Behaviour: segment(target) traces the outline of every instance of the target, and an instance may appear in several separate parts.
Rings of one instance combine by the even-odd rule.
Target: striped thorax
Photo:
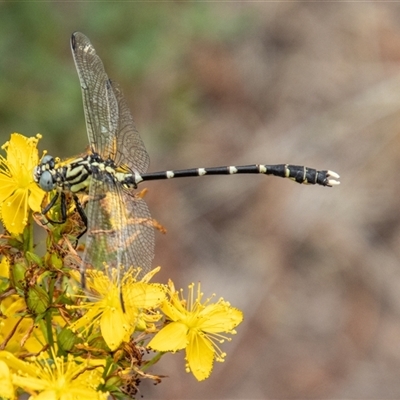
[[[34,169],[34,180],[44,191],[48,192],[55,190],[62,192],[69,192],[73,193],[88,192],[92,177],[99,181],[108,181],[112,180],[115,183],[119,182],[125,189],[136,189],[138,181],[142,180],[140,175],[124,172],[115,165],[114,161],[110,159],[104,160],[96,153],[91,153],[84,156],[71,160],[57,164],[52,156],[46,155],[38,166]]]

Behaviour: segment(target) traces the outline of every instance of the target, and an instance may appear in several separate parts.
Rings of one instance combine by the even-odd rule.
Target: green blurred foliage
[[[72,32],[78,30],[86,34],[91,40],[104,63],[109,76],[121,84],[135,118],[142,106],[152,110],[140,117],[139,132],[146,132],[162,145],[167,145],[186,133],[188,122],[201,106],[201,88],[196,87],[196,82],[188,65],[188,59],[193,43],[202,42],[220,43],[225,46],[233,45],[238,36],[251,28],[255,16],[250,13],[230,13],[228,8],[219,9],[207,3],[151,3],[87,2],[51,3],[0,3],[0,119],[1,123],[0,138],[2,144],[14,130],[29,136],[41,132],[45,137],[40,146],[64,158],[84,151],[87,144],[79,83],[69,48],[69,39]]]

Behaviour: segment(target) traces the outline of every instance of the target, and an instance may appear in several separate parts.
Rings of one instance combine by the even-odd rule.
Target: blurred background
[[[91,39],[108,72],[121,86],[151,158],[150,171],[191,167],[261,163],[290,163],[337,171],[341,176],[341,186],[332,188],[299,185],[283,179],[263,176],[211,177],[149,182],[146,200],[154,218],[169,229],[166,235],[157,234],[155,266],[162,265],[161,282],[171,277],[179,288],[200,280],[206,296],[216,293],[244,311],[245,319],[233,341],[223,346],[228,355],[224,363],[217,363],[209,380],[199,383],[184,371],[184,355],[166,356],[150,372],[168,375],[159,386],[144,382],[140,387],[144,399],[199,399],[400,398],[400,180],[397,175],[400,164],[400,4],[390,3],[275,2],[271,3],[149,3],[37,2],[0,4],[0,143],[4,143],[14,131],[29,136],[42,133],[41,148],[56,156],[69,157],[83,152],[88,145],[79,83],[69,47],[70,34],[79,29]]]

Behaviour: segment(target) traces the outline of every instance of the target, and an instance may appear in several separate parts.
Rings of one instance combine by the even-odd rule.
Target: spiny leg
[[[67,201],[66,196],[64,192],[57,192],[47,206],[42,210],[42,214],[45,215],[48,221],[53,224],[64,224],[67,220],[68,215],[67,212]],[[81,219],[84,225],[84,229],[79,234],[76,238],[76,245],[78,244],[78,240],[87,232],[88,222],[87,216],[79,199],[74,193],[73,198],[76,208]],[[56,221],[50,218],[46,215],[54,206],[59,197],[60,199],[60,204],[61,220]]]
[[[53,224],[63,224],[65,223],[67,219],[66,198],[64,193],[62,191],[61,194],[57,191],[55,195],[46,207],[42,210],[42,214],[45,215],[48,221],[49,222]],[[54,206],[59,197],[60,197],[61,219],[62,220],[56,221],[50,218],[46,215]]]
[[[77,236],[77,240],[78,240],[87,232],[88,226],[88,220],[86,214],[80,201],[78,197],[74,194],[73,197],[73,199],[75,203],[76,209],[85,227],[83,231]]]

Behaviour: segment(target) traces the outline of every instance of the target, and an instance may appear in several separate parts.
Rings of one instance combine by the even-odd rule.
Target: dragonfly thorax
[[[68,191],[73,193],[84,192],[88,192],[92,177],[99,181],[109,181],[118,182],[124,187],[129,189],[137,187],[135,174],[123,172],[117,167],[112,159],[103,160],[97,153],[92,153],[57,165],[53,157],[47,154],[38,166],[34,169],[34,180],[44,191],[49,192],[55,189],[62,191]]]

